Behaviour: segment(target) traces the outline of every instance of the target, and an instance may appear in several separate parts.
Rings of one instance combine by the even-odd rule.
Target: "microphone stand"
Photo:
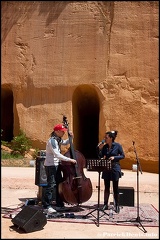
[[[140,216],[139,213],[139,171],[140,171],[142,175],[142,171],[139,159],[137,155],[136,149],[135,146],[135,142],[133,141],[134,152],[135,152],[137,163],[137,218],[135,220],[131,220],[131,222],[138,222],[143,229],[145,234],[147,232],[143,226],[141,222]]]
[[[130,222],[136,222],[139,223],[143,230],[141,230],[145,233],[147,232],[143,226],[141,222],[140,216],[139,213],[139,171],[140,171],[142,175],[142,171],[139,159],[137,155],[136,149],[135,146],[135,142],[133,141],[134,152],[135,152],[137,163],[137,215],[136,219],[131,219]],[[128,222],[130,221],[116,221],[119,222]]]

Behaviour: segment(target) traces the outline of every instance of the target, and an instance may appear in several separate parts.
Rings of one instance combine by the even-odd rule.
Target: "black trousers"
[[[56,201],[56,205],[61,207],[65,205],[60,197],[58,189],[58,185],[63,181],[61,171],[59,165],[57,166],[45,166],[45,169],[47,177],[47,186],[45,188],[45,193],[44,198],[42,203],[45,209],[46,208],[50,206],[51,206],[53,196],[52,191],[53,193],[54,188],[56,188],[56,195],[55,197]]]
[[[108,201],[110,193],[110,186],[111,180],[105,179],[104,180],[104,187],[105,185],[104,194],[104,204],[107,205],[108,205]],[[119,182],[119,179],[115,181],[112,181],[113,185],[113,189],[114,199],[116,205],[119,205],[119,190],[118,186]]]

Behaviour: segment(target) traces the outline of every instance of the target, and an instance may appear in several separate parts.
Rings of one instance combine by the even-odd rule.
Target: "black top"
[[[99,155],[102,159],[105,155],[106,157],[106,161],[112,156],[114,156],[114,160],[111,161],[111,169],[109,172],[107,169],[102,172],[102,179],[111,180],[115,181],[119,179],[122,175],[121,171],[121,167],[119,161],[125,158],[125,154],[124,154],[122,146],[118,143],[117,142],[113,142],[111,147],[109,150],[109,145],[107,144],[105,144],[99,154]]]

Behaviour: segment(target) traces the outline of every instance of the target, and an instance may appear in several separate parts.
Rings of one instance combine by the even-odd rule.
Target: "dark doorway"
[[[9,142],[12,140],[13,140],[13,93],[10,89],[6,88],[7,89],[3,88],[1,90],[1,132],[2,130],[1,136],[1,140]]]
[[[79,151],[83,154],[85,158],[97,158],[97,148],[99,132],[99,113],[100,109],[99,104],[99,99],[96,91],[92,86],[86,85],[82,85],[78,87],[77,87],[75,91],[74,92],[72,101],[73,105],[73,121],[74,143],[75,149]]]

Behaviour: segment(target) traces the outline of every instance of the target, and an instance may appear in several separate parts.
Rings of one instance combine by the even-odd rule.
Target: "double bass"
[[[64,115],[63,118],[63,123],[64,125],[67,129],[70,146],[69,150],[63,155],[76,160],[76,164],[75,164],[64,162],[61,163],[61,170],[63,174],[63,182],[60,183],[58,189],[60,195],[63,201],[70,204],[80,204],[89,200],[92,195],[92,185],[90,179],[85,176],[83,170],[84,167],[86,167],[86,162],[85,158],[82,153],[81,154],[78,150],[74,150],[73,144],[72,141],[72,137],[69,133],[69,129],[67,119]]]

